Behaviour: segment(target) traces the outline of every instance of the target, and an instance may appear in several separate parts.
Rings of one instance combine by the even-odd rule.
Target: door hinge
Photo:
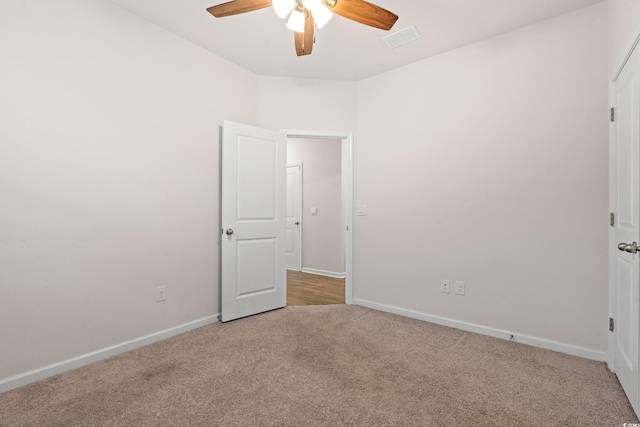
[[[614,227],[615,225],[615,215],[614,213],[610,213],[609,223],[611,227]]]
[[[613,122],[615,121],[615,109],[612,107],[610,110],[610,121]]]
[[[609,330],[610,332],[614,332],[614,320],[613,318],[609,318]]]

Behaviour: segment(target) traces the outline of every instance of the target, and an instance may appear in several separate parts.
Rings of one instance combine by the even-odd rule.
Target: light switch
[[[311,207],[311,215],[317,215],[317,207]]]
[[[367,216],[367,205],[358,205],[357,208],[357,215],[360,216]]]

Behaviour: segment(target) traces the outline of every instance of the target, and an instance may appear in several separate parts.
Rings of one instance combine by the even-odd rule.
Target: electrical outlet
[[[444,293],[450,293],[450,281],[448,280],[442,279],[441,282],[441,292]]]
[[[455,284],[455,290],[456,294],[461,295],[465,295],[465,282],[461,281],[456,281]]]
[[[165,286],[158,286],[156,290],[156,302],[161,302],[166,300],[167,296],[167,287]]]

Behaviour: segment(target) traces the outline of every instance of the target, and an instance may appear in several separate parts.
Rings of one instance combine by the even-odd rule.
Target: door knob
[[[226,230],[226,234],[228,235],[232,235],[234,232],[233,230],[229,228],[229,229]]]
[[[634,254],[638,252],[638,246],[636,242],[634,242],[630,244],[624,243],[620,243],[616,246],[620,251],[624,251],[628,253]]]
[[[293,224],[298,225],[301,223],[297,221]]]

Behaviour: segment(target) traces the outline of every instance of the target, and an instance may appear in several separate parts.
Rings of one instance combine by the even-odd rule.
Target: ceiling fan
[[[314,22],[318,29],[322,28],[331,18],[335,14],[360,23],[385,30],[390,30],[398,19],[397,15],[380,7],[362,0],[233,0],[207,9],[212,15],[218,18],[250,12],[272,6],[280,17],[284,19],[289,16],[287,27],[294,31],[294,39],[297,56],[311,55],[314,41]]]

